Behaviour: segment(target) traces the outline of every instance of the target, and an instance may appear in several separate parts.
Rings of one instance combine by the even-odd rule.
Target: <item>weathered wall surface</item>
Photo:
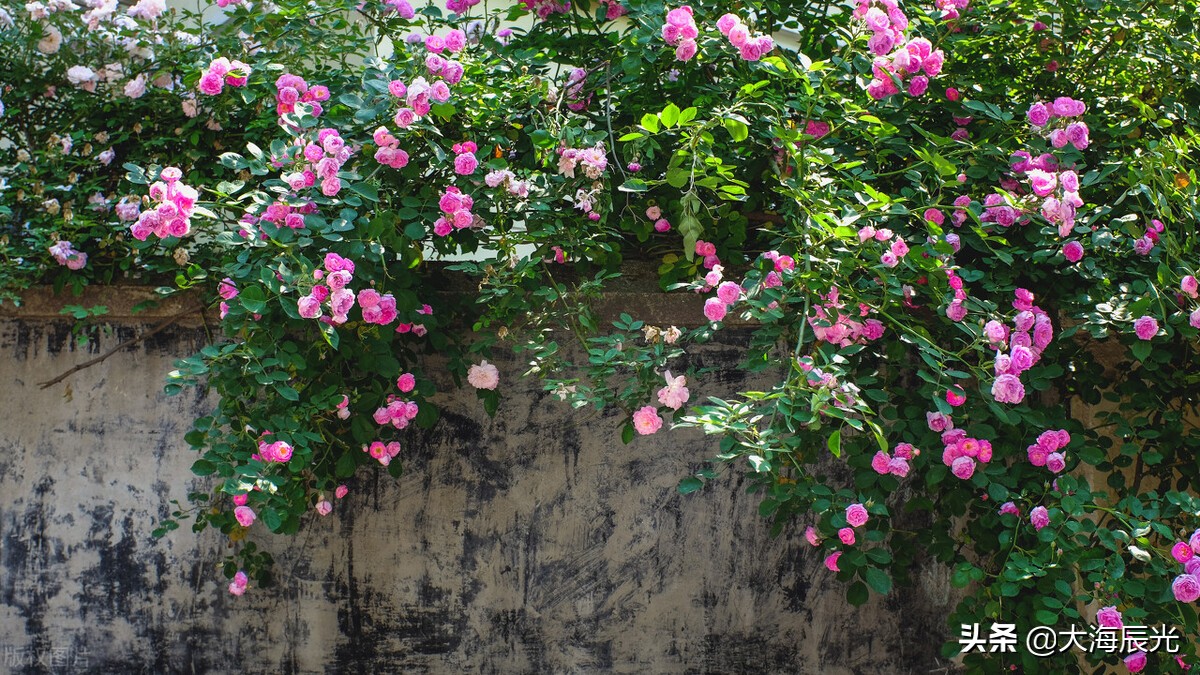
[[[796,532],[772,541],[755,513],[757,503],[731,478],[688,498],[676,494],[675,483],[713,452],[713,444],[697,433],[666,433],[621,445],[616,417],[571,410],[519,376],[519,363],[500,363],[505,397],[498,415],[489,419],[472,393],[442,399],[443,422],[405,444],[406,476],[396,481],[361,471],[331,516],[313,521],[295,540],[266,536],[260,540],[279,560],[280,585],[231,598],[216,569],[225,545],[213,532],[195,535],[185,528],[157,542],[148,534],[175,499],[185,499],[193,458],[181,435],[209,406],[195,391],[166,399],[160,385],[174,358],[196,351],[206,338],[202,328],[175,327],[43,391],[37,385],[146,328],[130,321],[83,348],[63,322],[8,318],[0,324],[0,498],[0,673],[137,672],[722,673],[924,673],[940,667],[936,650],[948,637],[945,579],[856,608],[845,605],[843,588]],[[735,365],[738,334],[695,355],[703,364],[724,366],[714,386],[734,387],[744,380]]]

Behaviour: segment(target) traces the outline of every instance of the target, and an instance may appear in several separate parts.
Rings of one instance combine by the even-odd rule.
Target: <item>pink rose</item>
[[[397,381],[397,388],[404,393],[410,393],[415,387],[415,376],[410,373],[405,373],[400,375]]]
[[[954,386],[946,390],[945,399],[951,406],[956,407],[961,406],[966,400],[966,395],[962,388],[957,386]]]
[[[637,432],[642,435],[648,435],[656,433],[663,426],[663,421],[659,415],[656,408],[648,405],[634,412],[633,417],[633,423]]]
[[[477,389],[482,389],[495,390],[498,385],[499,377],[498,369],[493,364],[489,364],[486,360],[482,360],[479,365],[472,365],[468,372],[468,382]]]
[[[1115,606],[1106,606],[1097,611],[1097,622],[1100,627],[1119,628],[1123,627],[1123,619],[1121,613],[1117,610]]]
[[[1078,241],[1072,241],[1064,244],[1062,251],[1065,258],[1070,262],[1075,263],[1082,259],[1084,252],[1083,246]]]
[[[332,504],[327,500],[323,499],[316,504],[316,511],[322,516],[327,516],[332,510]]]
[[[880,475],[885,475],[889,473],[891,459],[887,454],[882,451],[877,451],[877,452],[872,459],[871,465],[873,470]]]
[[[1047,455],[1045,464],[1047,469],[1053,473],[1061,473],[1065,468],[1065,458],[1063,454],[1058,452],[1054,452]]]
[[[1179,541],[1171,548],[1171,553],[1175,560],[1182,564],[1193,558],[1195,553],[1187,542]]]
[[[717,322],[723,320],[727,313],[727,305],[718,298],[709,298],[705,303],[703,312],[710,321]]]
[[[1180,288],[1183,293],[1195,299],[1200,295],[1200,282],[1198,282],[1196,277],[1192,275],[1186,275],[1181,279]]]
[[[860,503],[856,503],[846,507],[846,518],[848,523],[853,527],[858,527],[864,524],[868,521],[868,513],[866,508]]]
[[[248,527],[256,520],[256,514],[252,509],[246,506],[239,506],[234,509],[234,514],[235,518],[242,527]]]
[[[1134,329],[1136,334],[1139,339],[1146,341],[1150,340],[1158,333],[1159,327],[1156,319],[1150,316],[1142,316],[1134,321]]]
[[[1043,103],[1038,102],[1032,105],[1027,112],[1027,116],[1031,124],[1037,127],[1045,126],[1049,120],[1050,116],[1049,111]]]
[[[1037,506],[1030,512],[1030,521],[1036,530],[1040,530],[1049,524],[1049,517],[1047,509],[1043,506]]]
[[[843,544],[849,546],[855,544],[856,539],[854,531],[852,528],[847,527],[839,529],[838,534],[839,538]]]
[[[742,291],[741,287],[735,282],[728,281],[721,283],[717,290],[717,297],[726,305],[733,305],[739,298]]]
[[[298,301],[298,312],[301,317],[307,319],[314,319],[318,318],[322,315],[321,302],[311,295],[301,297]]]
[[[1014,375],[1006,373],[997,377],[992,386],[992,394],[995,400],[999,403],[1011,403],[1015,404],[1019,403],[1024,399],[1025,393],[1025,389],[1023,383]]]

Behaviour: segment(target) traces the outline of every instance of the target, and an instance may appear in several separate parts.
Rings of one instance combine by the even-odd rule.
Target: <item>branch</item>
[[[78,365],[50,380],[39,384],[40,389],[46,389],[66,379],[73,374],[102,362],[123,349],[137,344],[164,330],[183,317],[194,312],[202,311],[203,307],[199,306],[194,306],[167,318],[146,332],[139,336],[123,342],[102,355]]]

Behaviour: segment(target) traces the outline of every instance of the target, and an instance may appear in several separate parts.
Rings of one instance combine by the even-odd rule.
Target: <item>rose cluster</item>
[[[323,269],[318,269],[313,272],[314,279],[321,283],[316,284],[308,295],[301,297],[298,301],[298,312],[301,317],[307,319],[323,319],[323,307],[327,301],[331,317],[327,320],[334,325],[344,324],[348,319],[348,313],[355,304],[357,295],[347,285],[352,281],[355,268],[354,262],[335,253],[330,252],[325,255]]]
[[[1175,578],[1172,584],[1172,592],[1177,601],[1185,603],[1191,603],[1200,599],[1200,557],[1200,530],[1195,530],[1187,541],[1179,541],[1171,548],[1171,554],[1175,561],[1183,565],[1183,572]]]
[[[434,222],[434,234],[443,237],[448,235],[455,229],[463,229],[471,227],[482,220],[471,212],[474,204],[473,200],[470,196],[463,193],[455,186],[448,186],[439,200],[439,208],[443,215]]]
[[[545,19],[552,14],[559,13],[565,14],[570,11],[570,2],[558,2],[554,0],[520,0],[521,4],[529,11],[533,12],[541,19]]]
[[[607,167],[607,156],[603,143],[598,143],[592,148],[576,148],[560,147],[557,152],[559,156],[558,167],[559,173],[569,178],[575,178],[575,169],[581,165],[585,176],[593,181],[599,179]]]
[[[155,207],[140,213],[137,221],[131,227],[131,236],[140,241],[145,241],[151,233],[161,238],[186,236],[190,231],[190,220],[198,195],[197,191],[181,182],[182,171],[175,167],[167,167],[160,172],[160,179],[149,186],[149,198]]]
[[[996,351],[994,370],[996,377],[991,390],[996,401],[1000,403],[1021,403],[1026,393],[1019,376],[1034,365],[1053,338],[1053,326],[1048,314],[1033,304],[1033,294],[1025,289],[1017,288],[1013,307],[1019,311],[1013,319],[1013,329],[995,320],[988,321],[984,326],[983,333],[991,348]]]
[[[74,271],[81,269],[86,265],[88,257],[86,253],[75,250],[71,242],[61,240],[48,248],[51,255],[60,265],[65,266]]]
[[[1165,226],[1159,219],[1151,219],[1150,223],[1147,227],[1143,236],[1134,241],[1133,246],[1136,254],[1143,256],[1148,256],[1152,251],[1155,245],[1159,242],[1161,235],[1165,230]]]
[[[362,450],[385,467],[400,453],[401,447],[399,442],[392,441],[385,444],[381,441],[375,441],[367,445],[362,446]]]
[[[510,194],[522,198],[528,197],[529,193],[530,185],[528,181],[518,180],[515,174],[511,171],[507,169],[499,169],[488,172],[484,178],[484,183],[490,188],[504,187]]]
[[[232,87],[240,87],[245,85],[251,72],[251,66],[239,60],[231,60],[225,57],[218,57],[212,61],[202,73],[198,83],[198,88],[201,93],[211,96],[219,95],[227,84]]]
[[[993,452],[990,441],[969,437],[960,429],[948,428],[942,433],[943,450],[942,461],[957,478],[964,480],[970,479],[979,464],[988,464],[992,458]]]
[[[1066,430],[1061,429],[1057,430],[1046,430],[1037,437],[1036,442],[1027,447],[1027,456],[1032,466],[1043,467],[1056,474],[1062,472],[1065,468],[1065,457],[1062,451],[1069,445],[1071,439],[1069,434]]]
[[[1180,295],[1189,297],[1193,300],[1200,299],[1200,283],[1194,275],[1188,274],[1181,279],[1180,286]],[[1189,325],[1195,328],[1200,328],[1200,307],[1196,307],[1189,315]],[[1180,300],[1182,303],[1182,296]]]
[[[897,266],[900,260],[906,256],[910,249],[906,242],[890,230],[885,228],[878,229],[868,224],[858,231],[858,238],[861,244],[872,240],[882,243],[891,242],[880,258],[880,264],[888,268],[893,268]]]
[[[739,17],[728,12],[717,20],[717,27],[721,34],[727,38],[732,46],[738,49],[742,59],[749,61],[757,61],[774,49],[774,41],[770,35],[762,35],[752,36],[748,28]]]
[[[258,453],[252,455],[251,459],[268,463],[286,463],[291,459],[294,451],[293,447],[285,441],[276,441],[268,443],[266,437],[271,436],[270,432],[264,432],[258,443]]]
[[[291,171],[281,177],[297,194],[302,190],[313,187],[319,179],[321,193],[327,197],[333,197],[340,193],[343,186],[337,174],[354,153],[354,148],[347,145],[336,129],[330,128],[323,128],[318,131],[315,139],[298,138],[295,143],[299,151],[293,158],[278,158],[279,163],[292,162]],[[303,227],[302,220],[294,224],[290,222],[286,223],[290,228]]]
[[[1083,115],[1087,107],[1083,102],[1066,97],[1059,97],[1049,104],[1038,102],[1033,104],[1026,113],[1030,123],[1047,134],[1053,148],[1064,148],[1068,143],[1080,150],[1086,149],[1089,144],[1089,129],[1083,121],[1068,121],[1069,119]]]
[[[416,77],[408,86],[400,80],[394,80],[389,83],[389,92],[394,98],[402,99],[405,103],[405,107],[401,107],[394,116],[393,121],[399,128],[407,128],[423,117],[429,114],[432,105],[431,101],[444,102],[450,99],[450,90],[448,84],[444,81],[440,80],[431,84],[423,77]]]
[[[834,285],[827,294],[821,297],[823,301],[814,306],[812,316],[808,317],[808,322],[812,329],[816,340],[842,347],[878,339],[883,336],[884,328],[882,323],[876,319],[859,320],[869,315],[870,309],[861,302],[857,308],[857,319],[841,311],[846,305],[840,301],[840,290]]]
[[[399,147],[399,139],[388,131],[386,127],[380,126],[373,134],[373,140],[377,148],[373,158],[381,164],[396,169],[402,168],[409,163],[409,154]]]
[[[328,100],[330,96],[328,88],[322,85],[309,85],[302,77],[286,73],[278,78],[275,83],[276,90],[276,113],[281,116],[295,112],[297,102],[311,106],[311,116],[318,117],[324,112],[320,102]]]
[[[910,468],[910,462],[921,452],[910,444],[901,442],[897,444],[890,455],[882,450],[878,451],[872,459],[871,465],[873,470],[880,475],[894,475],[901,478],[908,475]]]
[[[678,61],[688,61],[696,55],[698,48],[696,40],[699,34],[698,29],[693,17],[693,9],[689,6],[685,5],[668,11],[665,22],[661,30],[662,37],[667,44],[676,48],[675,54]]]
[[[454,165],[454,170],[456,174],[463,175],[472,175],[478,167],[479,163],[475,153],[478,149],[476,144],[471,141],[466,141],[461,143],[457,143],[452,146],[452,150],[455,154]]]
[[[852,16],[863,23],[873,34],[868,40],[868,47],[875,56],[872,66],[873,79],[866,87],[867,93],[877,101],[900,92],[897,82],[902,84],[908,79],[907,90],[911,96],[921,96],[927,90],[930,80],[940,74],[945,58],[943,50],[933,49],[932,44],[925,38],[906,39],[906,33],[910,21],[894,0],[858,0]]]

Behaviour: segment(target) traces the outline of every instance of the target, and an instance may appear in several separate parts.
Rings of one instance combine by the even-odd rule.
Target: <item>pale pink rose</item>
[[[658,391],[658,398],[660,403],[674,410],[679,410],[689,399],[690,393],[686,386],[686,377],[682,375],[676,377],[672,377],[670,371],[665,371],[666,386]]]
[[[649,435],[657,432],[663,426],[663,421],[658,414],[657,409],[652,406],[645,406],[633,414],[633,423],[637,432],[642,435]]]
[[[468,372],[468,382],[477,389],[482,389],[495,390],[498,385],[499,379],[499,373],[497,368],[483,359],[478,365],[472,365]]]
[[[315,508],[318,513],[323,516],[327,516],[332,510],[332,504],[327,500],[323,499],[317,503]]]

